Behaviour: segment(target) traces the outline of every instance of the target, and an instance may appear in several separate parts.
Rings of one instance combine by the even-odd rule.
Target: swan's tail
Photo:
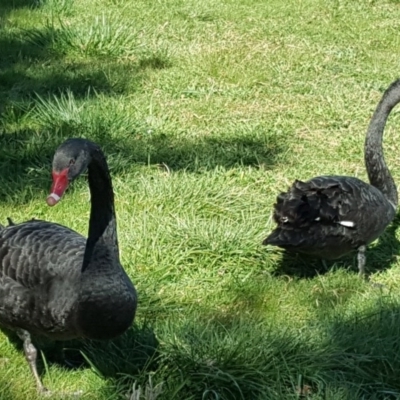
[[[7,220],[9,225],[7,226],[12,226],[16,225],[10,217],[7,217]]]
[[[7,217],[8,226],[6,226],[2,224],[0,224],[0,231],[1,231],[10,226],[12,226],[16,225],[10,217]]]

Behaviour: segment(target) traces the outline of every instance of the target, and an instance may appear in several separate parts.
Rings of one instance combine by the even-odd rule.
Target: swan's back
[[[379,236],[393,219],[395,215],[395,208],[378,189],[354,177],[336,176],[320,176],[306,182],[296,181],[288,191],[280,194],[274,207],[274,219],[278,226],[263,243],[279,246],[286,249],[315,255],[325,258],[336,258],[363,245],[369,244]]]
[[[38,220],[33,220],[19,224],[9,226],[0,230],[0,325],[14,329],[19,328],[25,329],[32,333],[36,333],[54,338],[65,338],[76,335],[74,322],[70,320],[79,292],[81,268],[86,242],[84,237],[70,229],[60,225]]]

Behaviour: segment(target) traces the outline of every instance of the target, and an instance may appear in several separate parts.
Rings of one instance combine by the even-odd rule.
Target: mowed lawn
[[[272,209],[277,194],[288,187],[294,179],[307,179],[320,174],[341,174],[367,179],[362,153],[368,122],[387,85],[400,76],[400,1],[309,0],[0,0],[0,224],[10,216],[16,223],[33,217],[60,223],[86,235],[89,217],[89,191],[84,177],[75,182],[55,209],[44,203],[50,188],[51,159],[56,147],[67,137],[84,137],[98,142],[106,153],[113,178],[122,262],[139,293],[138,313],[133,328],[114,342],[41,343],[40,371],[45,385],[55,392],[50,398],[73,398],[67,394],[83,389],[82,399],[107,400],[141,400],[310,399],[339,400],[400,398],[400,245],[396,219],[383,236],[369,247],[367,257],[368,282],[358,279],[356,255],[324,265],[318,260],[286,255],[260,243],[273,228]],[[34,382],[18,341],[0,332],[0,400],[38,399]],[[393,111],[384,136],[385,158],[396,180],[400,185],[400,124],[399,109]]]

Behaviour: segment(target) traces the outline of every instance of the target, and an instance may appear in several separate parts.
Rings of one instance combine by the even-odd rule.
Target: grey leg
[[[358,257],[357,255],[358,262],[359,276],[361,277],[365,277],[365,273],[366,255],[366,247],[367,246],[363,245],[358,248]]]
[[[21,329],[17,330],[17,334],[22,341],[23,341],[23,345],[25,356],[30,368],[36,382],[37,387],[39,392],[43,394],[47,394],[49,393],[48,389],[44,387],[37,371],[36,361],[37,359],[37,351],[34,345],[32,344],[30,335],[28,331]]]

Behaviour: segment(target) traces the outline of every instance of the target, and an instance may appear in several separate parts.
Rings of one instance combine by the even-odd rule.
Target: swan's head
[[[50,193],[47,199],[47,204],[50,206],[54,206],[61,198],[70,183],[83,172],[85,171],[91,160],[90,151],[94,144],[84,139],[67,139],[56,151],[53,159],[52,170],[52,177],[53,181]]]

